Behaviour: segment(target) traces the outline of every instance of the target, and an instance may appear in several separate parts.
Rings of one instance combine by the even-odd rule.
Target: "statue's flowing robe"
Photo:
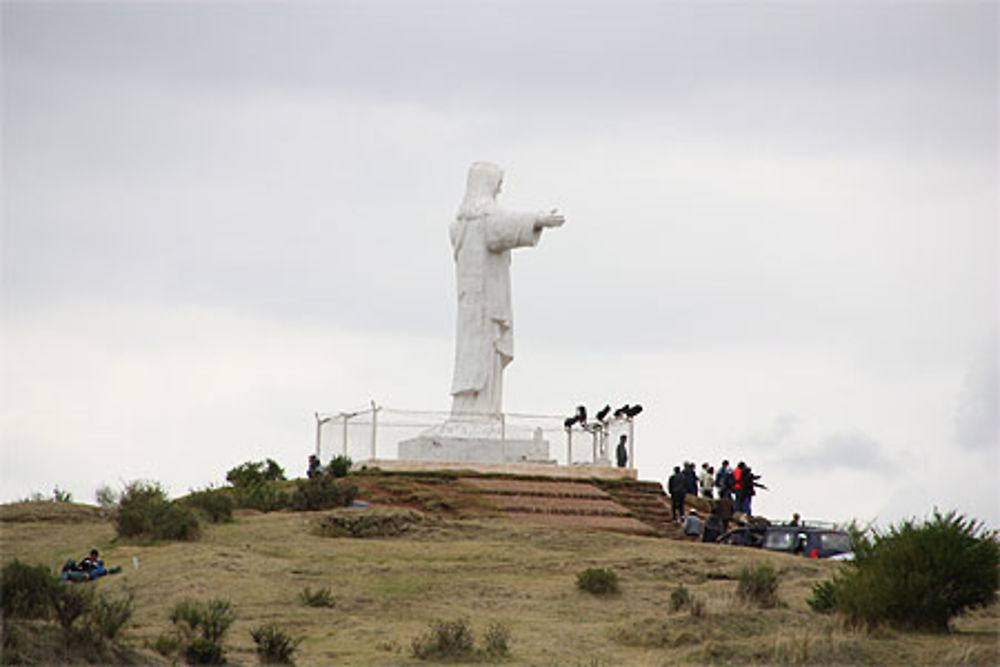
[[[455,364],[451,393],[453,397],[452,415],[499,415],[502,410],[502,372],[513,358],[513,329],[509,265],[511,248],[537,245],[542,229],[534,229],[538,213],[515,213],[491,206],[483,215],[471,219],[459,218],[453,222],[450,231],[456,265],[458,296],[458,309]]]

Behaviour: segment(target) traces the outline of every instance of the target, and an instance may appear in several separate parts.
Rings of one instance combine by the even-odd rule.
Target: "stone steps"
[[[474,494],[477,499],[487,503],[512,519],[550,525],[606,530],[635,534],[657,534],[657,529],[635,516],[632,510],[616,501],[611,493],[593,484],[577,481],[561,481],[525,480],[501,478],[470,478],[460,478],[460,486],[468,493]]]

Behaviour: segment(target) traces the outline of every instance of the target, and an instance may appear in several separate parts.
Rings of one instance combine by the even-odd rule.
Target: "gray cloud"
[[[996,330],[990,335],[985,351],[974,360],[967,373],[962,390],[959,396],[955,419],[956,437],[958,443],[967,449],[993,451],[997,449],[1000,436],[1000,392],[997,387],[1000,382],[1000,370],[996,342]]]
[[[788,466],[798,469],[807,469],[819,472],[839,468],[855,470],[884,475],[898,469],[897,465],[885,455],[883,446],[867,434],[859,430],[855,430],[832,434],[823,438],[815,448],[789,452],[783,459]]]

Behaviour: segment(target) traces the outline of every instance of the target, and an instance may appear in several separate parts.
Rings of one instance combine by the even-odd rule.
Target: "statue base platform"
[[[500,420],[478,417],[467,418],[454,415],[443,423],[426,430],[416,437],[398,443],[398,455],[400,459],[422,461],[501,463],[529,462],[550,463],[549,442],[544,439],[539,428],[531,439],[506,438]]]
[[[470,462],[489,463],[511,463],[522,462],[545,463],[550,461],[548,441],[535,439],[506,439],[463,437],[429,434],[422,435],[398,443],[398,455],[400,459],[418,461],[430,461],[460,463]]]
[[[467,471],[482,475],[516,475],[570,479],[621,479],[634,480],[638,479],[637,470],[630,468],[621,468],[582,464],[570,466],[560,465],[553,462],[545,463],[489,463],[372,459],[354,462],[352,470],[373,469],[396,473],[441,471],[460,472]]]

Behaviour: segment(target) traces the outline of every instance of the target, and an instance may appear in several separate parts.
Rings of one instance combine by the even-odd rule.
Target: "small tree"
[[[935,511],[932,519],[919,524],[912,520],[905,521],[883,533],[872,531],[870,536],[860,536],[855,545],[855,560],[845,563],[845,567],[831,582],[815,588],[810,606],[818,610],[834,609],[854,624],[872,626],[884,622],[901,629],[945,632],[952,618],[967,610],[996,603],[996,590],[1000,584],[1000,555],[996,534],[985,530],[982,525],[953,511],[943,515]]]
[[[157,539],[188,540],[196,539],[200,532],[200,525],[192,510],[186,506],[169,500],[164,489],[157,482],[135,481],[127,485],[120,498],[118,511],[115,518],[117,533],[123,537],[147,537]]]

